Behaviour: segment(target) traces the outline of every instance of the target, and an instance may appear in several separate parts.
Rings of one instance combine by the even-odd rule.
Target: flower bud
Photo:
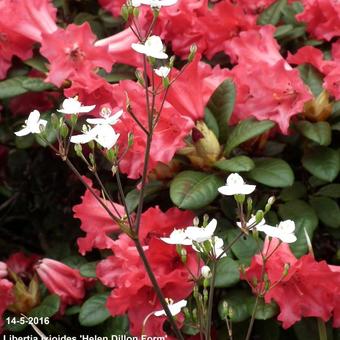
[[[319,95],[318,97],[313,99],[309,101],[304,104],[304,109],[303,114],[308,120],[316,122],[325,121],[326,121],[331,114],[333,109],[333,105],[334,104],[329,101],[329,95],[327,91],[323,90]]]
[[[43,258],[38,264],[35,269],[40,278],[51,293],[60,296],[62,303],[66,305],[71,304],[75,304],[80,303],[84,296],[85,292],[84,284],[84,280],[81,276],[78,270],[76,270],[58,261],[46,258]]]
[[[136,79],[137,77],[137,81],[143,88],[145,85],[144,78],[142,72],[138,70],[136,70],[135,73]]]
[[[203,299],[205,304],[207,302],[209,298],[209,294],[207,289],[205,288],[204,287],[203,294]]]
[[[129,17],[129,11],[128,7],[124,4],[121,9],[121,14],[122,18],[126,21],[128,21]]]
[[[256,224],[260,223],[263,219],[264,218],[264,214],[262,210],[260,210],[256,212]]]
[[[81,144],[76,144],[74,145],[74,149],[76,153],[76,154],[78,157],[82,157],[83,156],[82,152],[82,148]]]
[[[283,276],[287,276],[288,274],[288,272],[290,268],[290,264],[289,263],[285,263],[284,265]]]
[[[197,121],[196,126],[193,130],[192,136],[195,148],[198,156],[202,158],[204,163],[209,166],[213,165],[218,159],[221,153],[221,147],[216,136],[207,126],[203,121]]]
[[[169,65],[168,66],[170,69],[173,68],[175,60],[175,56],[171,56],[169,60]]]
[[[247,201],[247,211],[250,213],[252,210],[253,206],[253,202],[250,196],[249,198],[248,196]]]
[[[185,248],[182,248],[181,251],[181,259],[182,263],[186,263],[187,259],[187,252]]]
[[[58,129],[59,127],[59,121],[58,116],[54,113],[52,113],[51,116],[51,124],[54,129]]]
[[[205,278],[210,278],[211,276],[211,271],[209,266],[204,265],[203,267],[202,265],[201,271],[201,275]]]
[[[192,62],[196,54],[197,50],[197,46],[196,44],[192,44],[190,47],[190,52],[188,57],[188,61],[191,62]]]
[[[196,217],[194,217],[193,222],[193,226],[196,226],[196,228],[199,224],[199,219],[196,215]]]
[[[66,138],[68,136],[69,130],[68,126],[64,123],[61,125],[60,134],[63,138]]]

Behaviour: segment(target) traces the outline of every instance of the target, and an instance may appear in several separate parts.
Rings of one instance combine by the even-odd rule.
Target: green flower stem
[[[206,340],[210,340],[211,338],[211,333],[212,313],[213,304],[214,292],[216,276],[216,273],[217,261],[218,260],[214,259],[212,265],[212,274],[210,284],[209,298],[208,305],[208,312],[207,323],[206,336]]]
[[[319,318],[317,320],[318,327],[319,337],[320,340],[327,340],[327,331],[326,326],[324,321]]]

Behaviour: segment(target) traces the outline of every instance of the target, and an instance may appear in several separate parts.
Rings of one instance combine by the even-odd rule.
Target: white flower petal
[[[186,306],[187,305],[187,301],[186,300],[182,300],[180,301],[172,304],[168,304],[169,309],[171,314],[174,316],[180,313],[182,308]],[[154,314],[156,316],[165,316],[166,314],[164,310],[158,310],[160,311],[155,311]]]
[[[15,132],[15,135],[19,137],[21,137],[27,135],[31,133],[31,131],[26,125],[24,128],[20,130]]]

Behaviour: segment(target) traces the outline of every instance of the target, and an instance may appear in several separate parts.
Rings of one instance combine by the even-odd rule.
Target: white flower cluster
[[[116,133],[112,126],[117,123],[124,111],[120,110],[113,115],[109,108],[103,108],[100,113],[101,118],[90,118],[86,120],[89,125],[84,125],[82,129],[83,134],[72,136],[70,140],[72,143],[81,144],[88,143],[91,141],[95,141],[104,148],[109,149],[115,145],[119,137],[119,133]],[[47,125],[47,121],[43,119],[40,119],[40,112],[36,110],[31,112],[22,129],[14,133],[18,136],[24,136],[34,132],[34,134],[43,132]],[[88,106],[84,106],[79,102],[77,98],[68,98],[63,101],[61,109],[57,110],[57,111],[66,115],[77,115],[80,113],[87,113],[91,111],[95,108],[95,105]]]
[[[214,235],[215,230],[217,226],[217,219],[213,219],[204,227],[190,226],[185,229],[176,229],[171,233],[169,237],[164,237],[160,239],[168,244],[185,245],[191,245],[194,250],[198,252],[204,252],[206,247],[205,246],[205,242],[208,242],[211,253],[216,257],[221,257],[225,256],[223,248],[224,244],[222,239]]]
[[[247,229],[251,230],[255,229],[259,231],[264,232],[267,236],[276,238],[280,240],[285,243],[294,243],[297,239],[294,233],[295,229],[295,225],[294,221],[290,220],[282,221],[275,227],[267,225],[264,218],[256,224],[256,218],[253,214],[246,224]],[[233,173],[228,176],[225,186],[218,188],[219,192],[224,195],[246,195],[251,193],[255,190],[256,186],[252,185],[246,184],[241,176],[237,173]],[[242,223],[237,221],[237,227],[243,228]],[[271,197],[270,201],[271,203],[273,199]]]

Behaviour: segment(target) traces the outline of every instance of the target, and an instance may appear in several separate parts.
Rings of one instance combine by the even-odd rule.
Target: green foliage
[[[294,181],[294,174],[289,164],[282,159],[268,158],[263,158],[261,159],[255,159],[255,168],[248,173],[247,176],[252,179],[262,184],[272,187],[288,187],[292,185]]]
[[[183,171],[174,178],[170,186],[170,196],[173,203],[180,208],[193,210],[204,207],[214,201],[218,194],[217,188],[223,185],[223,180],[219,177],[215,175],[202,172],[192,171]]]
[[[279,215],[283,220],[290,219],[294,221],[296,226],[295,233],[297,237],[297,241],[291,244],[290,246],[295,255],[299,257],[303,255],[307,252],[308,248],[304,230],[308,233],[310,239],[312,240],[314,231],[318,224],[318,218],[314,210],[309,204],[304,201],[300,200],[293,200],[286,203],[279,205]]]
[[[255,166],[255,165],[254,161],[250,158],[246,156],[237,156],[232,158],[218,161],[214,164],[214,167],[227,172],[246,172],[252,170]]]
[[[301,121],[296,124],[296,125],[298,129],[302,135],[318,144],[323,146],[327,146],[330,145],[331,141],[331,127],[329,123],[327,122],[321,122],[313,123],[306,121]]]
[[[59,310],[60,306],[60,297],[57,295],[49,295],[43,300],[41,304],[30,311],[29,316],[32,317],[51,317],[56,314]]]
[[[276,1],[270,6],[260,14],[257,20],[257,24],[262,25],[269,25],[267,24],[275,25],[279,22],[283,8],[287,5],[287,0],[280,0]]]
[[[93,296],[88,299],[81,307],[79,314],[79,321],[81,325],[88,327],[95,326],[102,323],[110,317],[110,314],[106,307],[106,301],[108,297],[109,293],[101,293]]]
[[[322,85],[323,81],[323,75],[313,66],[309,64],[302,64],[304,65],[299,65],[298,67],[300,74],[301,77],[305,84],[308,85],[312,92],[313,92],[314,96],[318,96],[322,91],[323,89]]]
[[[25,76],[19,76],[11,78],[1,81],[0,82],[0,99],[10,98],[29,92],[40,92],[46,90],[50,90],[54,88],[51,84],[44,82],[43,79],[37,78],[33,78]]]
[[[227,141],[224,152],[228,156],[233,149],[252,138],[253,138],[262,134],[273,127],[275,124],[271,121],[267,120],[261,121],[256,121],[252,119],[248,119],[238,123],[233,129],[230,134]]]
[[[228,130],[229,129],[228,124],[235,105],[236,95],[235,86],[231,80],[227,79],[217,88],[211,97],[207,105],[208,108],[215,118],[219,128],[219,136],[220,142],[224,143],[227,140]]]
[[[333,228],[339,228],[340,226],[340,210],[339,206],[336,201],[328,197],[311,197],[310,202],[311,206],[313,207],[315,211],[322,223],[323,223],[327,226]]]
[[[340,169],[340,157],[338,152],[330,148],[326,147],[314,147],[306,151],[302,159],[302,163],[305,169],[309,171],[313,175],[318,178],[325,181],[331,182],[338,176]]]
[[[224,257],[220,259],[219,260],[217,264],[216,271],[215,287],[222,288],[230,287],[234,285],[239,281],[240,277],[240,275],[238,265],[235,261],[228,257]]]

